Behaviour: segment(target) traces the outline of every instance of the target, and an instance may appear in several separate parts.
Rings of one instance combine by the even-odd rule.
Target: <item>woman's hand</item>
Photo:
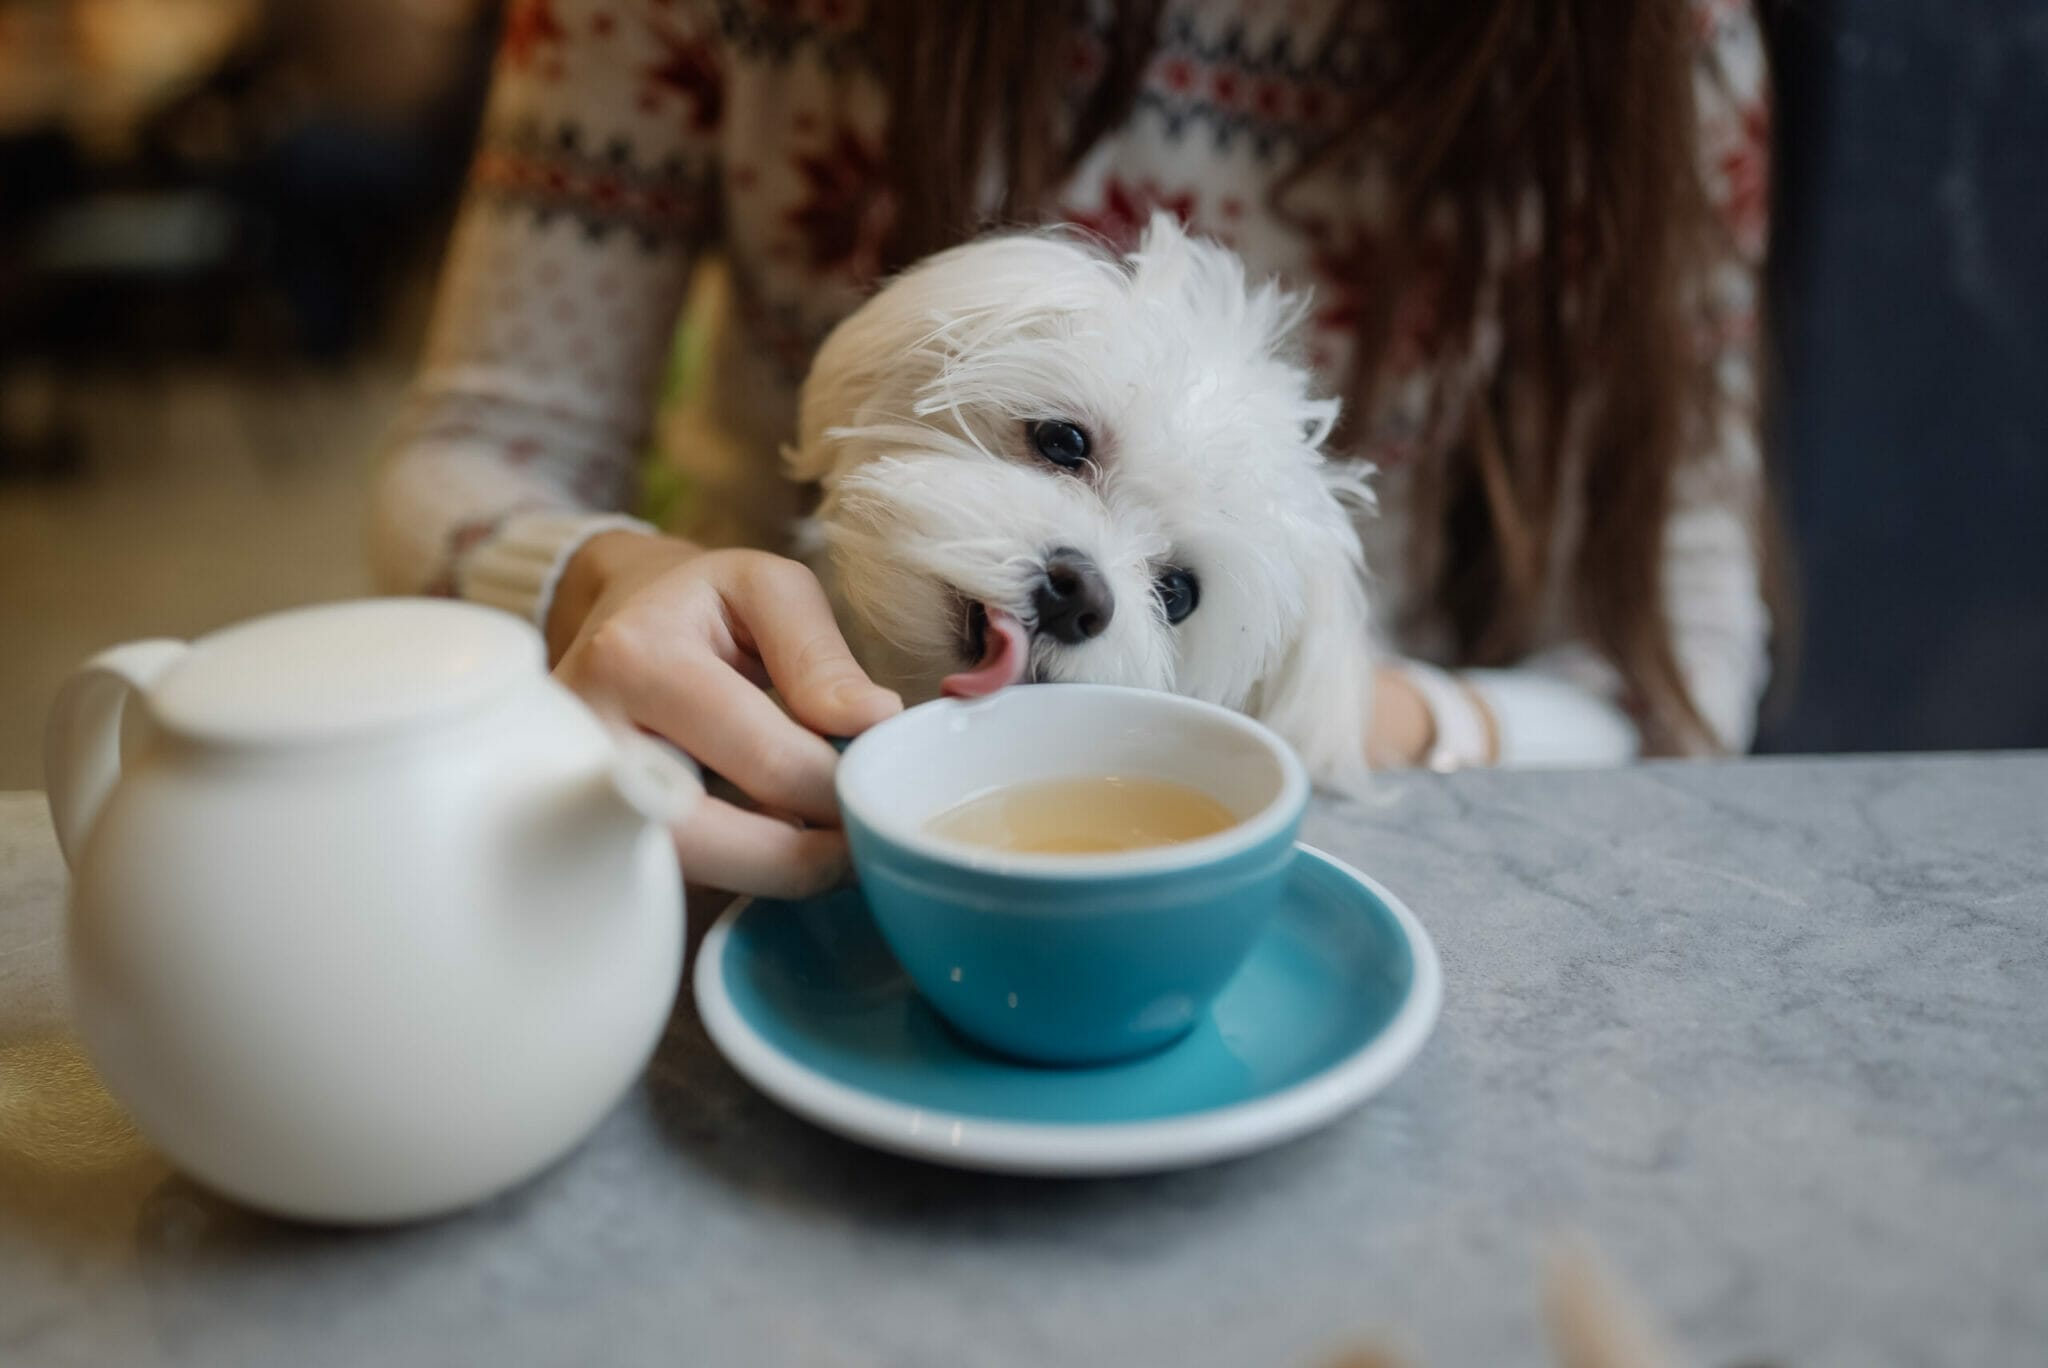
[[[854,661],[814,575],[794,561],[755,551],[707,551],[673,539],[611,531],[588,540],[567,565],[550,609],[546,635],[558,678],[588,701],[666,739],[770,809],[802,820],[808,827],[707,797],[673,835],[684,871],[693,883],[774,896],[801,896],[831,886],[845,876],[847,856],[832,785],[837,753],[821,736],[852,736],[901,710],[901,699],[872,683]],[[774,686],[797,720],[792,721],[763,690]]]

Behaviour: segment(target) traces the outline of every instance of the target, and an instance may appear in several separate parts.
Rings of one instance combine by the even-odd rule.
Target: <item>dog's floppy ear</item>
[[[1372,678],[1367,596],[1362,550],[1347,511],[1339,507],[1336,523],[1316,530],[1319,547],[1308,568],[1305,605],[1293,637],[1277,665],[1257,684],[1248,711],[1294,745],[1318,787],[1354,793],[1364,781]],[[1329,479],[1338,498],[1370,499],[1358,475],[1333,469]]]
[[[858,422],[862,411],[885,394],[889,363],[897,360],[902,344],[901,309],[885,294],[847,317],[832,330],[814,358],[800,393],[797,440],[782,447],[786,473],[799,482],[823,481],[836,460],[834,429]]]

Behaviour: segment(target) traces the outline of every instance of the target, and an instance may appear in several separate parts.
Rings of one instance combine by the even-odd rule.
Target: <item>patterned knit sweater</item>
[[[801,501],[776,468],[804,370],[819,340],[871,290],[889,214],[880,161],[888,110],[862,30],[860,0],[524,0],[510,9],[467,202],[457,224],[422,373],[378,485],[379,576],[390,589],[455,593],[540,618],[566,556],[596,529],[620,525],[637,492],[659,378],[698,264],[720,262],[711,373],[702,404],[658,443],[689,472],[705,515],[682,531],[706,540],[783,546]],[[1342,379],[1386,219],[1385,173],[1369,159],[1298,180],[1281,216],[1269,192],[1341,118],[1345,93],[1380,55],[1365,38],[1326,51],[1320,40],[1336,0],[1171,0],[1133,115],[1095,147],[1059,194],[1060,216],[1126,246],[1159,207],[1238,250],[1252,269],[1314,291],[1307,355],[1333,393]],[[1689,0],[1696,27],[1701,177],[1730,230],[1697,322],[1719,398],[1714,422],[1682,475],[1663,540],[1666,605],[1681,673],[1722,744],[1745,747],[1766,673],[1767,619],[1758,585],[1755,290],[1765,234],[1766,114],[1762,49],[1747,0]],[[1437,457],[1464,395],[1480,390],[1498,365],[1498,329],[1483,315],[1471,335],[1447,336],[1421,291],[1397,304],[1391,378],[1374,413],[1352,416],[1358,453],[1377,464],[1382,509],[1363,526],[1381,623],[1404,624],[1388,651],[1439,660],[1449,649],[1438,620],[1409,593],[1431,577],[1410,562],[1406,489],[1414,465]],[[1541,650],[1512,670],[1467,672],[1499,720],[1504,764],[1606,763],[1636,750],[1626,683],[1570,630],[1560,601]],[[1070,54],[1082,90],[1102,52],[1084,37]]]

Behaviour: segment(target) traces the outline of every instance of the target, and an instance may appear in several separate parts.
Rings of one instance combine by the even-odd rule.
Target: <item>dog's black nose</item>
[[[1042,579],[1033,596],[1039,630],[1070,646],[1098,636],[1109,624],[1115,607],[1112,592],[1094,562],[1076,549],[1056,548],[1047,558]]]

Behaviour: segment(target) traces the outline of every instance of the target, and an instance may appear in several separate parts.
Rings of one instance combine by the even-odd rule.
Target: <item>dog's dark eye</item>
[[[1032,422],[1027,429],[1033,447],[1044,459],[1061,468],[1071,470],[1079,468],[1088,458],[1090,445],[1087,434],[1075,424],[1060,420],[1042,420]]]
[[[1200,602],[1200,588],[1198,579],[1189,571],[1175,567],[1162,572],[1155,580],[1155,588],[1169,623],[1178,624],[1194,612]]]

